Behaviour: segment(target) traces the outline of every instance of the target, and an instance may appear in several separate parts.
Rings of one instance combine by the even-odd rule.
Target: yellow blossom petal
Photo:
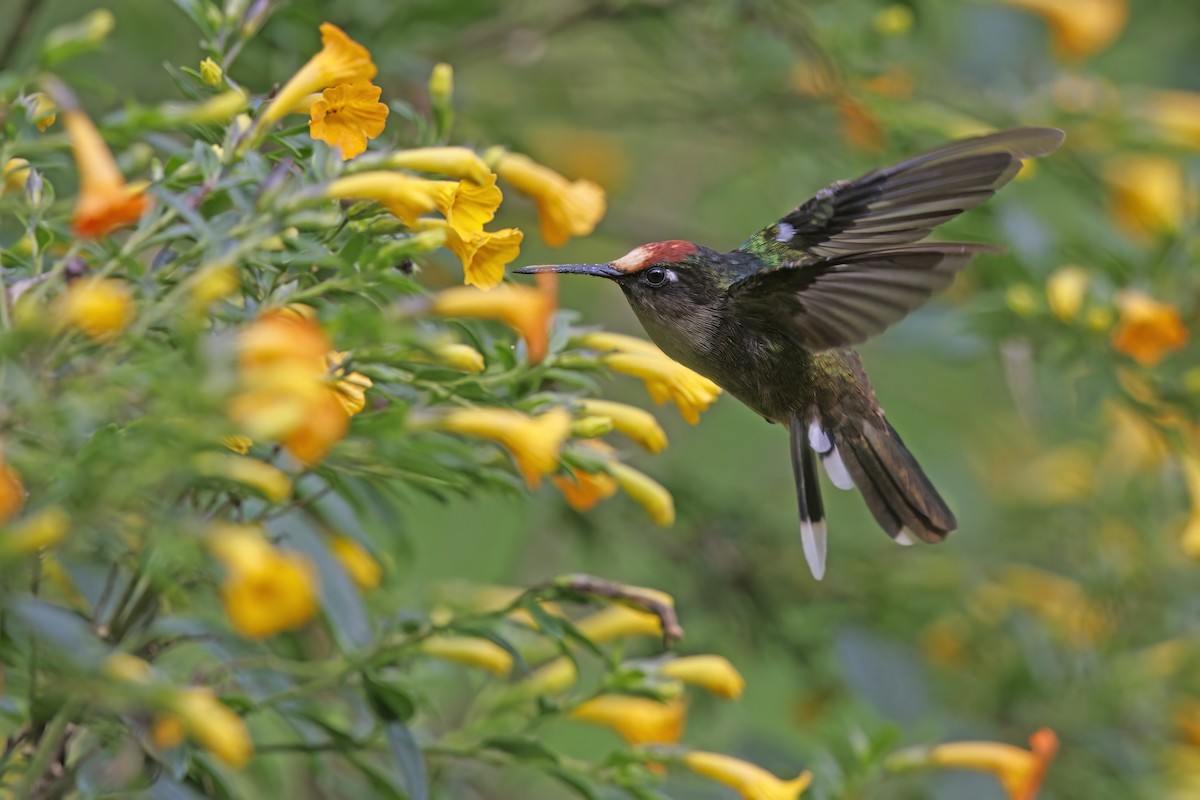
[[[0,186],[0,195],[7,193],[19,193],[24,191],[31,172],[30,162],[23,158],[13,158],[4,163],[3,170],[3,180]]]
[[[571,238],[590,234],[606,211],[605,191],[598,185],[588,180],[569,181],[561,175],[523,155],[504,152],[492,152],[486,160],[492,163],[497,174],[520,192],[531,197],[537,206],[543,240],[550,246],[561,246]]]
[[[126,183],[112,154],[89,118],[81,111],[72,109],[64,113],[64,122],[80,177],[79,195],[72,219],[73,230],[80,237],[93,239],[102,237],[119,228],[136,222],[151,208],[151,200],[144,190],[135,189]]]
[[[1174,307],[1133,290],[1125,290],[1116,298],[1120,316],[1119,321],[1112,334],[1112,344],[1116,350],[1129,356],[1143,366],[1152,366],[1160,362],[1168,353],[1184,346],[1188,340],[1188,332]]]
[[[745,686],[745,679],[727,658],[717,655],[698,655],[677,658],[663,663],[657,671],[660,675],[682,681],[687,684],[700,686],[718,696],[730,699],[740,698]]]
[[[335,387],[339,400],[348,417],[355,415],[364,410],[366,402],[365,391],[373,386],[373,382],[369,377],[356,372],[347,373],[342,365],[349,357],[350,353],[342,352],[331,352],[326,355],[327,366],[334,372]]]
[[[1069,60],[1082,60],[1108,47],[1122,32],[1128,17],[1127,0],[999,0],[1005,4],[1031,12],[1043,18],[1050,27],[1054,45],[1059,55]]]
[[[368,140],[378,137],[384,130],[389,111],[388,107],[379,101],[382,89],[366,81],[359,81],[324,89],[321,99],[310,107],[310,134],[313,139],[319,140],[339,149],[342,159],[347,160],[354,158],[366,150]]]
[[[439,362],[456,369],[473,374],[477,374],[484,371],[486,365],[483,355],[473,347],[459,343],[436,344],[431,348],[434,355]]]
[[[609,472],[616,480],[621,489],[644,508],[655,524],[665,527],[672,525],[675,520],[675,509],[673,499],[668,490],[645,474],[621,462],[613,461],[608,464]]]
[[[37,92],[29,96],[33,103],[32,116],[39,131],[43,132],[53,125],[57,118],[58,107],[45,93]]]
[[[1147,98],[1137,112],[1138,117],[1146,120],[1161,132],[1165,140],[1178,145],[1200,151],[1200,93],[1181,91],[1156,91]]]
[[[335,536],[330,539],[329,545],[332,553],[360,589],[368,590],[376,588],[381,583],[382,570],[378,561],[358,542],[346,536]]]
[[[680,698],[662,702],[648,698],[619,695],[603,695],[584,702],[569,713],[570,718],[613,729],[630,745],[659,744],[676,744],[682,736],[686,715],[686,705]]]
[[[29,516],[10,528],[0,532],[0,553],[28,554],[48,549],[62,541],[68,533],[70,520],[67,514],[59,508],[51,507],[40,511]],[[3,509],[0,509],[0,522],[3,522]]]
[[[317,609],[316,568],[303,554],[276,549],[252,526],[221,526],[209,537],[210,547],[226,566],[228,574],[221,588],[222,601],[233,628],[241,635],[250,638],[264,638],[307,623],[315,614]]]
[[[1163,232],[1173,232],[1179,229],[1191,204],[1181,164],[1172,158],[1154,155],[1131,155],[1115,158],[1104,165],[1103,175],[1111,190],[1114,216],[1119,224],[1131,235],[1143,238]]]
[[[390,154],[385,162],[388,167],[448,176],[469,181],[484,186],[495,183],[495,176],[484,161],[475,151],[465,147],[446,146],[421,148],[400,151]]]
[[[378,71],[367,49],[352,40],[337,26],[327,22],[320,25],[323,49],[306,63],[283,87],[273,100],[259,115],[259,124],[263,126],[270,125],[284,116],[308,94],[343,84],[373,80]]]
[[[256,489],[272,502],[282,502],[291,496],[292,484],[287,475],[277,468],[265,462],[245,456],[205,453],[196,458],[196,469],[203,476],[224,478]]]
[[[457,182],[452,193],[442,196],[437,207],[444,216],[451,229],[459,238],[469,241],[475,236],[483,232],[483,227],[492,220],[502,201],[502,193],[495,182],[495,176],[490,176],[484,183],[477,183],[463,179]],[[511,237],[512,233],[517,233],[516,243],[520,242],[520,232],[512,228],[500,233]]]
[[[57,305],[57,315],[61,324],[78,329],[97,342],[112,341],[133,319],[135,312],[133,297],[126,284],[121,280],[104,278],[81,278],[71,283]]]
[[[602,500],[613,496],[617,491],[618,487],[614,478],[602,472],[592,473],[573,468],[569,476],[557,475],[552,478],[553,485],[560,490],[568,504],[577,511],[587,511],[593,508]]]
[[[623,605],[612,605],[579,620],[576,624],[577,630],[587,639],[598,644],[633,636],[653,636],[659,638],[663,636],[662,622],[658,615],[649,612]]]
[[[443,635],[435,635],[423,640],[420,645],[421,651],[428,655],[483,669],[500,677],[505,677],[510,673],[513,662],[513,655],[492,641],[475,637]]]
[[[937,766],[985,771],[994,774],[1004,787],[1010,800],[1035,800],[1045,774],[1058,748],[1058,738],[1051,729],[1042,728],[1030,737],[1031,751],[1003,743],[976,741],[953,742],[936,746],[929,751],[929,762]]]
[[[305,465],[310,466],[319,462],[326,456],[335,444],[345,437],[349,426],[348,402],[354,402],[336,388],[326,386],[319,394],[317,401],[308,406],[307,415],[281,441],[289,453]]]
[[[737,791],[744,800],[796,800],[811,784],[811,772],[805,771],[792,781],[784,781],[758,766],[726,755],[700,751],[693,751],[683,755],[683,761],[687,767],[697,774],[710,778]]]
[[[615,429],[623,433],[650,452],[657,453],[665,449],[668,443],[665,433],[653,415],[642,409],[622,403],[593,399],[586,399],[579,402],[580,410],[585,414],[606,417],[612,420]]]
[[[523,697],[539,697],[561,693],[575,684],[578,680],[578,668],[573,660],[565,656],[560,656],[533,671],[529,676],[513,686],[513,691]]]
[[[521,230],[510,228],[494,232],[482,231],[471,234],[464,240],[453,227],[447,227],[446,245],[461,261],[464,271],[464,283],[485,290],[491,290],[501,282],[505,273],[504,267],[518,257],[523,236]]]
[[[464,408],[452,411],[441,418],[439,424],[442,429],[461,434],[483,437],[500,443],[510,452],[527,484],[532,488],[540,484],[541,477],[556,471],[559,451],[570,432],[570,414],[564,409],[557,407],[535,418],[514,410],[495,408]]]
[[[326,197],[334,199],[362,199],[376,201],[383,205],[396,217],[409,225],[415,225],[418,217],[439,208],[447,208],[452,205],[458,184],[451,181],[435,181],[390,171],[370,171],[341,177],[331,182],[326,190]]]
[[[237,268],[228,262],[218,262],[206,266],[197,271],[191,283],[190,290],[191,300],[196,308],[205,309],[212,304],[229,296],[236,292],[240,286],[240,278]]]
[[[243,720],[227,706],[220,702],[213,691],[207,688],[194,687],[180,690],[171,702],[172,712],[191,736],[205,749],[230,766],[238,769],[248,763],[253,753],[253,743]]]
[[[536,363],[544,357],[547,351],[549,322],[555,308],[546,295],[537,289],[511,284],[504,284],[486,292],[471,287],[457,287],[440,292],[432,298],[432,310],[442,317],[461,318],[492,319],[502,321],[517,331],[526,342],[530,360]]]
[[[1061,320],[1069,321],[1075,318],[1082,309],[1091,277],[1084,268],[1076,266],[1067,266],[1058,270],[1049,277],[1046,286],[1047,301],[1051,312]]]

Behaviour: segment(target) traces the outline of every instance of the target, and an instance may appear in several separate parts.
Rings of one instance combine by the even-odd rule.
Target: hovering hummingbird
[[[826,523],[816,463],[819,458],[830,481],[839,489],[857,488],[879,525],[898,543],[940,542],[957,527],[955,517],[883,414],[857,352],[851,349],[906,316],[942,288],[978,253],[996,251],[987,245],[960,243],[920,243],[935,227],[986,201],[1019,171],[1023,159],[1051,154],[1064,140],[1064,132],[1053,128],[1020,128],[951,143],[851,181],[837,181],[727,254],[681,240],[648,243],[609,263],[530,266],[516,271],[586,274],[611,279],[619,285],[650,338],[671,358],[712,380],[764,418],[788,427],[804,554],[815,578],[822,579],[826,565]]]

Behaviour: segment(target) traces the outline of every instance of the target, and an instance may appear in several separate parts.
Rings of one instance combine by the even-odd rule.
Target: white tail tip
[[[827,540],[825,520],[819,520],[815,522],[801,521],[801,535],[804,554],[813,577],[817,580],[822,580],[825,573],[826,561],[826,546]]]

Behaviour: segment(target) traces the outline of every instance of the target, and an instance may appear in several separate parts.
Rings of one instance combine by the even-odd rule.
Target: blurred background
[[[1187,337],[1197,317],[1199,241],[1194,210],[1200,107],[1200,93],[1200,10],[1171,0],[1015,0],[991,2],[838,0],[408,0],[296,0],[270,21],[231,73],[257,87],[290,73],[317,47],[316,24],[332,20],[372,51],[385,94],[422,106],[430,67],[441,60],[456,67],[458,142],[502,142],[570,176],[594,179],[609,191],[609,213],[594,235],[554,251],[528,236],[521,263],[607,261],[646,241],[680,238],[727,250],[828,184],[962,135],[1021,124],[1053,124],[1068,131],[1065,148],[1027,171],[986,206],[945,227],[943,237],[1002,243],[1007,253],[979,258],[942,297],[863,349],[866,362],[887,415],[959,516],[960,530],[942,546],[895,547],[876,526],[857,495],[828,488],[829,572],[821,584],[811,580],[801,552],[785,434],[726,396],[693,428],[663,408],[672,447],[639,465],[671,488],[680,514],[673,529],[658,529],[622,496],[584,517],[547,486],[534,503],[498,496],[486,502],[440,504],[415,495],[394,530],[393,567],[408,577],[413,604],[449,578],[522,585],[569,571],[667,590],[675,597],[686,634],[683,652],[721,652],[745,673],[749,686],[739,704],[698,697],[689,714],[688,741],[694,746],[743,756],[785,775],[812,768],[815,797],[1003,798],[988,777],[955,774],[861,787],[876,748],[967,737],[1023,744],[1037,727],[1051,727],[1063,742],[1042,796],[1061,798],[1200,797],[1200,681],[1194,668],[1200,627],[1196,526],[1183,467],[1195,461],[1200,351]],[[81,64],[76,83],[95,112],[113,108],[115,85],[147,102],[176,97],[170,77],[146,63],[199,63],[194,28],[171,3],[117,0],[113,47]],[[642,334],[615,286],[567,279],[560,304],[614,330]],[[466,772],[451,797],[556,798],[566,790],[524,775]],[[1184,325],[1183,341],[1127,320],[1130,290],[1155,298]],[[14,48],[94,6],[82,0],[42,0]],[[567,751],[601,753],[617,739],[563,722],[552,738]],[[498,223],[535,229],[533,206],[515,198]],[[668,788],[672,798],[725,797],[699,779]],[[637,382],[620,378],[609,395],[644,402]],[[429,264],[424,275],[429,286],[454,284],[457,274]],[[463,672],[449,690],[468,697],[474,678]]]

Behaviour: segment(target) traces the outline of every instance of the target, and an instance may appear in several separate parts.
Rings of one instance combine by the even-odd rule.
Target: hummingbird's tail
[[[829,424],[831,420],[813,420],[806,425],[794,415],[790,421],[792,461],[800,510],[802,541],[806,558],[815,578],[821,579],[825,570],[826,528],[815,459],[819,457],[831,482],[840,489],[858,488],[868,507],[879,524],[897,543],[909,545],[918,540],[934,543],[944,540],[957,526],[955,517],[892,426],[881,416],[848,420],[839,425]]]

